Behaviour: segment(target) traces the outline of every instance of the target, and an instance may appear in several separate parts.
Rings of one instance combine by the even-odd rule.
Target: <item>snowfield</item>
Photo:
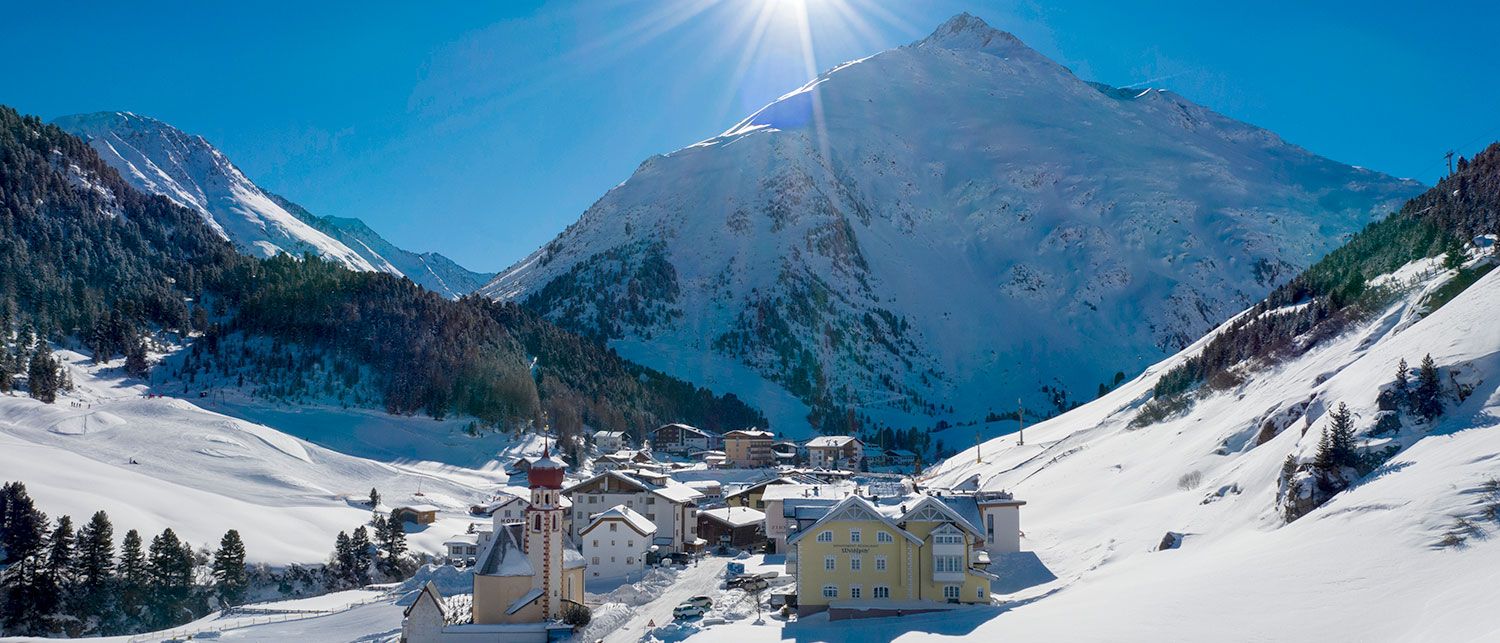
[[[334,535],[366,523],[372,510],[363,504],[372,486],[381,491],[384,511],[405,503],[433,503],[443,509],[437,524],[407,527],[413,550],[440,553],[444,541],[470,525],[467,508],[507,482],[500,453],[540,451],[539,439],[515,443],[500,435],[477,440],[458,434],[458,424],[312,407],[294,412],[260,408],[283,429],[233,416],[248,404],[219,403],[228,414],[205,408],[211,401],[148,396],[143,382],[122,377],[118,362],[99,367],[79,353],[58,350],[76,385],[51,406],[17,394],[0,396],[0,479],[22,481],[49,517],[69,515],[79,522],[101,508],[109,513],[119,533],[136,528],[147,539],[169,526],[193,546],[215,546],[226,529],[240,530],[251,563],[323,563],[332,550]],[[359,440],[369,458],[353,456],[314,443],[320,440],[342,447]]]

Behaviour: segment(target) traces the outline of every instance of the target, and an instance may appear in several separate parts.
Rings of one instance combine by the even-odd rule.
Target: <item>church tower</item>
[[[529,467],[528,481],[531,492],[530,506],[525,511],[526,555],[534,571],[533,590],[541,589],[540,602],[546,619],[561,619],[563,600],[564,549],[563,534],[566,527],[559,497],[564,483],[564,464],[550,456],[545,446],[543,455]]]

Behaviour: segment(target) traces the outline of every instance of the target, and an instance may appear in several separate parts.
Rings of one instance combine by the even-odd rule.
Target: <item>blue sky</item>
[[[80,112],[129,109],[208,137],[258,183],[320,214],[360,217],[401,247],[442,251],[473,269],[500,270],[551,238],[646,158],[715,135],[760,106],[836,63],[916,40],[959,11],[974,13],[1093,81],[1164,86],[1228,115],[1272,129],[1291,141],[1334,159],[1432,183],[1443,171],[1442,151],[1453,147],[1467,155],[1500,136],[1500,61],[1491,42],[1500,17],[1496,3],[1269,2],[1237,3],[1170,1],[1156,3],[818,0],[686,0],[551,2],[510,0],[496,3],[99,3],[12,3],[0,28],[0,55],[8,62],[0,102],[46,118]],[[797,17],[806,7],[806,39]],[[765,30],[753,27],[764,10]]]

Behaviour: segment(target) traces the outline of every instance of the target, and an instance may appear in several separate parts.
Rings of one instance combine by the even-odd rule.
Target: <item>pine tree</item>
[[[397,559],[408,550],[404,525],[404,520],[394,509],[386,522],[387,529],[383,546],[392,559]]]
[[[35,351],[32,355],[28,368],[28,390],[30,397],[49,404],[55,402],[57,391],[60,385],[59,370],[60,366],[52,357],[50,348],[45,341],[39,340]]]
[[[139,623],[145,616],[146,591],[149,580],[142,539],[136,530],[130,529],[125,535],[122,541],[118,571],[120,583],[119,602],[120,610],[129,624]]]
[[[352,583],[353,569],[355,563],[350,538],[346,532],[341,531],[336,537],[334,552],[332,562],[330,566],[333,576],[334,588],[343,588]]]
[[[1393,389],[1396,393],[1398,405],[1404,408],[1409,408],[1411,395],[1411,390],[1409,378],[1410,369],[1404,358],[1399,361],[1397,368],[1396,377]]]
[[[75,534],[72,521],[70,516],[65,515],[60,517],[48,541],[47,570],[61,585],[70,584],[74,573]]]
[[[1443,413],[1443,406],[1441,384],[1435,363],[1429,353],[1424,358],[1419,368],[1416,388],[1414,394],[1413,411],[1430,421],[1434,419]]]
[[[366,527],[362,525],[355,529],[350,538],[351,560],[353,564],[352,571],[352,578],[357,585],[363,586],[371,583],[370,572],[372,561],[371,549],[372,544]]]
[[[77,587],[75,611],[80,618],[112,622],[107,626],[100,622],[101,629],[112,629],[115,611],[111,609],[114,597],[114,556],[113,527],[104,511],[97,511],[88,523],[79,529],[77,543],[76,583]]]
[[[231,605],[239,603],[243,598],[249,582],[245,564],[245,551],[243,543],[237,530],[228,530],[221,540],[220,547],[214,554],[212,571],[220,596]]]
[[[115,569],[113,534],[113,527],[105,511],[98,511],[92,517],[90,521],[79,530],[77,552],[77,575],[80,588],[86,591],[95,591],[103,588],[112,577]]]
[[[377,489],[372,487],[369,497],[368,504],[373,509],[378,508],[380,501],[380,495]]]
[[[149,373],[150,364],[147,357],[147,353],[143,342],[136,340],[126,351],[126,359],[124,365],[124,370],[129,376],[140,378],[145,378]]]
[[[6,503],[6,513],[3,533],[0,533],[0,548],[4,548],[5,556],[0,562],[13,562],[38,552],[44,543],[47,518],[43,513],[36,509],[22,482],[14,482],[6,485],[5,489]]]
[[[152,540],[147,559],[147,572],[149,583],[148,601],[154,625],[165,627],[190,619],[194,613],[187,604],[192,588],[192,561],[191,552],[180,540],[172,529],[168,528]]]
[[[6,558],[10,565],[5,571],[4,582],[0,587],[0,628],[9,634],[26,635],[44,635],[49,633],[46,620],[57,610],[59,599],[55,584],[51,583],[46,571],[46,534],[47,516],[35,508],[22,483],[16,482],[6,486],[6,521],[3,535]]]

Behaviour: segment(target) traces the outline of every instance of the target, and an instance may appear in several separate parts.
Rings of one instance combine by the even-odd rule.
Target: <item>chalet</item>
[[[639,450],[619,450],[602,455],[594,461],[594,468],[598,471],[635,468],[655,465],[656,463],[647,452]]]
[[[699,549],[703,543],[696,535],[696,515],[699,501],[703,499],[703,495],[691,487],[654,472],[636,469],[607,471],[565,489],[562,493],[572,500],[571,524],[575,540],[596,515],[616,506],[623,506],[641,514],[657,527],[653,543],[665,551],[689,551]]]
[[[599,453],[612,453],[627,448],[629,440],[627,435],[622,431],[601,431],[594,432],[592,439]]]
[[[857,438],[849,436],[821,436],[809,440],[806,445],[808,456],[808,467],[826,469],[860,470],[864,459],[864,444]]]
[[[726,432],[723,437],[728,466],[749,468],[772,467],[776,461],[771,448],[774,437],[770,432],[754,429],[744,429]]]
[[[651,433],[651,441],[653,449],[663,452],[677,454],[685,454],[697,451],[711,450],[717,447],[715,436],[708,432],[685,424],[673,423],[658,428]]]
[[[711,546],[724,545],[737,548],[746,549],[762,545],[766,542],[765,527],[765,514],[760,511],[744,507],[724,507],[713,509],[702,510],[698,514],[698,535]]]
[[[918,458],[917,454],[909,450],[899,449],[889,449],[885,451],[887,464],[895,466],[909,467],[914,465]]]
[[[589,578],[615,578],[628,577],[633,574],[637,576],[644,571],[646,554],[652,549],[657,530],[656,525],[641,514],[623,505],[618,505],[594,516],[589,525],[582,529],[580,539],[584,558],[588,561]]]
[[[698,502],[701,507],[722,504],[723,500],[723,486],[719,481],[713,480],[690,480],[683,483],[701,494],[702,498]]]
[[[393,513],[403,521],[423,525],[435,523],[437,513],[441,508],[430,504],[412,504],[398,507],[394,509]]]

